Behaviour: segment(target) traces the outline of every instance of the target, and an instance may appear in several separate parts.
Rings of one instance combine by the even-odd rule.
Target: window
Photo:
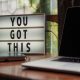
[[[58,0],[0,0],[0,15],[9,15],[16,14],[14,15],[19,14],[25,14],[40,13],[45,13],[45,14],[50,16],[50,15],[54,16],[58,16],[58,7],[57,3],[58,5]],[[58,52],[58,23],[54,20],[55,21],[51,20],[53,21],[47,21],[47,26],[46,30],[47,28],[46,37],[46,52],[54,54],[57,54]]]

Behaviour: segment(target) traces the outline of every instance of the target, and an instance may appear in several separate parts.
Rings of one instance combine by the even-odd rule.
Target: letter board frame
[[[45,53],[45,29],[46,23],[45,14],[43,13],[41,14],[27,14],[21,15],[23,14],[19,15],[1,15],[0,18],[0,47],[1,45],[0,50],[0,58],[6,58],[21,57],[25,54],[26,55],[44,55]]]

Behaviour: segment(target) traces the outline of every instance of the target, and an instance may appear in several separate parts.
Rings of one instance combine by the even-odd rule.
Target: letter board
[[[10,15],[0,16],[0,56],[21,56],[23,53],[28,54],[45,54],[45,15],[43,14],[31,14],[27,15]]]

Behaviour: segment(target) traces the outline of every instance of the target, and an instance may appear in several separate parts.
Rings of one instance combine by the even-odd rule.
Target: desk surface
[[[21,66],[21,63],[25,62],[23,61],[19,61],[15,62],[0,62],[0,78],[8,78],[9,80],[13,80],[11,79],[16,80],[14,79],[19,80],[32,79],[36,80],[35,79],[39,80],[37,79],[42,80],[80,80],[80,79],[79,75],[64,74],[60,73],[51,72],[45,71],[33,70],[25,69],[25,68]],[[40,59],[45,57],[46,56],[41,57],[43,56],[38,57],[36,56],[35,58],[35,56],[31,58],[32,60],[36,59]]]

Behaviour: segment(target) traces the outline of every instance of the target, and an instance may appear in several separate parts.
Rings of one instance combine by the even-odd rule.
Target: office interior
[[[53,55],[54,56],[58,56],[59,49],[62,35],[63,30],[64,26],[64,21],[66,12],[68,7],[79,6],[80,6],[80,0],[0,0],[0,16],[3,15],[9,15],[24,14],[28,14],[41,13],[45,13],[47,17],[47,26],[46,30],[47,28],[46,35],[46,53],[49,54]],[[39,76],[42,74],[43,76],[40,76],[44,79],[43,75],[44,76],[45,74],[45,78],[46,76],[45,80],[47,80],[47,75],[49,79],[54,80],[52,79],[57,80],[73,80],[75,79],[80,80],[80,78],[78,77],[71,76],[70,78],[69,74],[67,77],[67,75],[63,76],[64,75],[59,74],[59,76],[56,74],[53,76],[54,75],[49,72],[50,73],[49,76],[46,72],[44,73],[43,73],[37,72],[40,74],[40,75],[38,75],[35,72],[32,71],[32,73],[33,74],[31,75],[36,74],[38,76]],[[13,78],[16,74],[19,76],[18,77],[18,78],[15,80],[19,80],[17,79],[22,80],[26,80],[24,79],[19,78],[20,75],[21,77],[21,74],[23,78],[27,74],[24,72],[20,73],[19,74],[19,75],[16,73],[18,72],[16,71],[20,72],[17,66],[16,67],[16,63],[12,64],[14,63],[6,63],[9,64],[7,67],[3,62],[2,64],[1,62],[1,68],[3,67],[3,69],[1,70],[0,71],[0,75],[1,73],[2,70],[2,74],[3,74],[4,70],[5,72],[5,69],[7,74],[8,68],[11,68],[9,69],[13,70],[13,72],[11,72],[9,72],[9,74],[10,76],[10,73],[13,74],[13,73],[14,72],[15,73],[13,76]],[[29,71],[28,71],[29,73],[27,76],[30,77],[30,75],[29,75],[31,72]],[[32,75],[32,78],[35,79],[38,79],[36,78],[34,78]],[[19,63],[21,62],[18,62],[19,66],[20,65]],[[10,64],[10,66],[11,66],[13,67],[9,67]],[[4,67],[3,66],[6,66],[6,68]],[[23,73],[24,73],[24,75],[22,75]],[[41,78],[39,78],[39,79],[43,79]],[[35,58],[38,59],[40,58]],[[16,62],[15,60],[14,62]],[[5,76],[1,76],[3,77]],[[12,79],[14,80],[16,79]],[[20,69],[20,66],[19,67]]]
[[[64,21],[66,12],[68,7],[78,6],[80,5],[80,1],[78,0],[43,0],[45,1],[41,0],[0,0],[0,15],[9,15],[24,14],[30,14],[41,13],[45,13],[46,16],[47,14],[48,19],[46,21],[47,26],[46,27],[46,33],[45,31],[46,35],[46,53],[56,56],[58,56],[59,49],[61,40],[62,33],[64,25]]]
[[[61,40],[62,33],[64,25],[64,21],[67,8],[70,7],[74,6],[78,6],[80,5],[80,1],[78,0],[43,0],[45,1],[41,0],[0,0],[0,15],[9,15],[24,14],[29,14],[42,13],[46,13],[44,14],[48,15],[48,20],[45,21],[47,22],[46,25],[47,23],[46,30],[47,28],[46,33],[46,53],[56,56],[58,56],[59,49]]]

